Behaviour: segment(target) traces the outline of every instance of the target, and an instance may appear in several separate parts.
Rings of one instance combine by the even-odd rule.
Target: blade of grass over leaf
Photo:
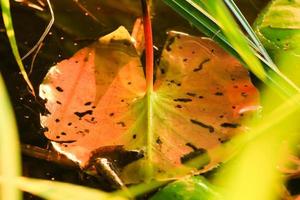
[[[230,9],[235,16],[246,31],[249,36],[251,40],[256,46],[259,51],[264,57],[268,63],[272,64],[270,67],[274,70],[278,69],[277,68],[275,64],[273,62],[263,45],[246,19],[237,6],[234,2],[233,0],[223,0]]]
[[[271,200],[278,199],[280,191],[279,190],[284,181],[283,177],[278,168],[280,166],[284,164],[285,160],[289,155],[290,150],[286,151],[286,148],[296,147],[296,144],[299,138],[297,123],[299,120],[299,114],[300,108],[298,103],[300,100],[300,95],[295,95],[294,97],[284,103],[277,109],[261,121],[261,123],[248,134],[249,138],[244,141],[242,147],[238,152],[236,158],[225,166],[222,171],[217,177],[217,181],[224,187],[223,194],[226,200],[248,199],[267,200]],[[241,143],[241,138],[237,138],[235,142],[237,143]]]
[[[221,32],[219,27],[213,20],[205,10],[198,6],[196,10],[194,6],[195,4],[191,5],[188,1],[178,0],[164,0],[164,2],[176,11],[194,25],[198,29],[209,37],[213,38],[216,41],[225,49],[233,55],[237,57],[239,57],[237,53],[227,40],[222,32]],[[201,10],[201,12],[198,11]]]
[[[125,198],[103,192],[97,189],[94,189],[82,186],[54,181],[43,180],[23,177],[19,177],[11,181],[17,187],[23,191],[33,194],[46,199],[57,200],[64,200],[68,199],[77,200],[94,200],[98,199],[105,200],[125,200]],[[0,176],[0,184],[5,182],[8,180]],[[9,198],[4,198],[7,199]]]
[[[0,116],[0,175],[9,181],[0,184],[0,199],[5,199],[14,200],[21,199],[21,192],[16,188],[12,182],[15,178],[21,174],[21,163],[19,146],[17,130],[15,119],[10,102],[4,84],[1,74],[0,75],[0,111],[1,109]]]
[[[236,57],[243,63],[247,64],[253,73],[268,85],[280,94],[282,98],[288,98],[300,92],[300,89],[291,81],[287,78],[285,76],[263,57],[257,54],[255,50],[251,50],[246,39],[230,15],[230,14],[226,7],[222,1],[208,1],[204,2],[199,0],[190,0],[186,1],[180,0],[164,0],[164,2],[184,17],[197,28],[209,37],[213,38],[216,41],[227,51]],[[256,56],[264,62],[261,65],[256,57]],[[212,17],[207,17],[207,12],[202,10],[206,10]],[[258,46],[254,49],[260,49]],[[224,27],[227,30],[223,30]]]
[[[13,54],[20,69],[21,73],[22,74],[32,93],[35,96],[34,88],[33,87],[26,72],[25,68],[23,64],[19,53],[14,31],[12,19],[10,9],[10,4],[9,0],[1,0],[1,4],[2,14],[3,19],[6,30],[6,33],[8,37]]]
[[[249,132],[238,136],[224,145],[225,146],[219,146],[215,148],[213,154],[219,154],[219,156],[227,157],[226,163],[236,154],[249,146],[254,151],[243,151],[250,157],[244,158],[242,153],[241,159],[245,159],[244,161],[249,164],[242,166],[244,167],[248,167],[250,171],[254,173],[261,169],[263,165],[259,163],[255,165],[247,161],[251,161],[256,163],[259,159],[266,158],[263,150],[260,149],[272,150],[271,145],[275,145],[279,143],[278,139],[282,141],[287,138],[290,141],[297,141],[298,136],[291,132],[286,133],[286,127],[296,123],[297,122],[300,110],[298,102],[300,101],[300,95],[298,94],[289,99],[276,109],[265,117],[264,120]],[[136,197],[145,193],[150,192],[171,182],[170,180],[166,181],[159,181],[153,180],[153,181],[132,186],[128,188],[128,190],[132,196]],[[240,199],[244,199],[243,193],[239,193],[238,191],[232,191],[238,188],[245,191],[249,185],[245,183],[245,187],[241,188],[242,182],[234,182],[235,186],[230,190],[235,196],[238,193]],[[194,158],[190,161],[193,165],[203,166],[203,160],[206,160],[205,155],[201,155]],[[268,171],[268,177],[261,176],[262,172],[260,171],[259,178],[264,179],[265,182],[272,180],[277,177],[277,172],[272,171],[270,174]],[[266,169],[270,169],[269,164],[273,164],[274,160],[275,151],[267,153],[273,157],[268,157],[267,161],[264,161],[264,165]],[[233,177],[238,170],[239,163],[230,175],[237,181],[237,180],[245,182],[249,179],[242,179]],[[116,191],[116,195],[126,196],[127,194],[122,191]],[[241,173],[246,176],[247,170],[243,169]],[[253,189],[248,192],[254,193],[250,196],[254,199],[252,195],[256,195]],[[255,183],[251,182],[251,187],[255,187],[256,181]],[[217,179],[223,179],[223,176],[218,176]],[[260,156],[255,156],[256,152],[260,154]],[[269,146],[269,138],[272,143]],[[228,177],[227,182],[232,181]],[[276,133],[271,139],[273,132]],[[275,149],[279,149],[278,144]],[[267,193],[261,193],[262,196]],[[275,119],[274,116],[278,116]],[[258,167],[255,169],[252,167]],[[254,174],[253,177],[257,177]],[[279,130],[283,132],[278,132]]]

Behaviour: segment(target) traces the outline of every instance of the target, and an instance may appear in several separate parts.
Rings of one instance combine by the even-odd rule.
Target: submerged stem
[[[147,157],[148,163],[146,171],[146,180],[148,181],[151,179],[153,170],[152,164],[152,142],[153,138],[152,121],[152,109],[153,111],[152,105],[153,83],[153,61],[154,59],[153,48],[152,29],[151,24],[150,9],[149,2],[146,1],[148,0],[142,0],[143,20],[144,29],[145,41],[146,65],[146,81],[147,91],[146,95],[147,107]]]

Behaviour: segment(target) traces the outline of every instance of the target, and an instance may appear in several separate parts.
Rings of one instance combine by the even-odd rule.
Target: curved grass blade
[[[19,53],[17,44],[14,31],[11,14],[10,9],[10,4],[9,0],[1,0],[0,4],[1,2],[2,15],[7,34],[13,54],[20,69],[20,71],[29,87],[33,95],[35,96],[34,88],[33,87],[26,72],[25,68],[23,64]]]
[[[49,32],[54,23],[55,18],[54,17],[54,13],[51,5],[50,0],[47,0],[48,8],[49,6],[50,14],[51,18],[47,26],[37,43],[22,57],[22,61],[23,60],[33,53],[35,50],[39,51],[41,44]]]
[[[19,146],[18,139],[17,129],[15,119],[6,90],[4,84],[1,74],[0,75],[0,111],[1,109],[0,116],[0,176],[1,176],[9,180],[13,180],[21,174],[21,163]],[[12,182],[8,181],[0,185],[0,199],[7,199],[14,200],[21,199],[21,192],[14,186]]]

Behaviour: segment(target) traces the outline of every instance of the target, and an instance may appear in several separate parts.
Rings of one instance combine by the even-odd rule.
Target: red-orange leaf
[[[221,161],[209,151],[230,138],[237,132],[245,128],[241,123],[243,116],[252,111],[257,110],[259,103],[257,90],[252,84],[247,71],[243,68],[239,62],[225,52],[210,39],[195,37],[177,33],[170,33],[162,54],[161,60],[157,70],[154,92],[150,94],[153,113],[150,119],[147,114],[146,85],[142,66],[127,31],[122,27],[116,31],[102,38],[95,44],[81,50],[68,60],[63,61],[51,68],[40,88],[40,96],[48,100],[46,105],[51,114],[46,116],[42,116],[42,125],[48,128],[45,134],[51,141],[56,149],[78,163],[83,167],[87,166],[92,155],[105,147],[120,145],[126,150],[138,150],[144,153],[144,157],[126,166],[120,174],[126,183],[142,181],[145,175],[143,167],[150,163],[153,167],[153,176],[157,178],[172,178],[182,175],[177,170],[169,170],[182,166],[187,159],[204,152],[210,154],[210,167]],[[151,133],[146,132],[150,120],[152,126]]]

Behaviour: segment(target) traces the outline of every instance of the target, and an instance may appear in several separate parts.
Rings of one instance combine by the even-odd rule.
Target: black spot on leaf
[[[174,107],[178,108],[182,108],[182,106],[181,105],[177,105]]]
[[[185,144],[187,145],[185,146],[191,147],[194,151],[198,149],[196,146],[189,142]]]
[[[240,124],[236,123],[223,123],[222,122],[221,127],[228,128],[237,128],[241,125]]]
[[[194,93],[187,92],[186,94],[189,96],[194,97],[197,95]]]
[[[210,133],[214,132],[214,127],[210,125],[205,124],[199,121],[193,119],[189,120],[194,124],[200,126],[200,127],[208,129]]]
[[[160,145],[162,144],[162,141],[159,136],[156,140],[156,143]]]
[[[215,95],[218,96],[223,96],[223,93],[221,92],[216,92]]]
[[[203,69],[203,65],[211,60],[208,58],[206,59],[200,63],[198,67],[193,70],[195,72],[197,72]]]
[[[82,120],[82,116],[83,117],[86,115],[92,115],[93,111],[91,110],[86,110],[88,111],[80,112],[75,112],[74,114],[78,116],[80,120],[81,118]]]
[[[83,105],[88,106],[92,104],[92,102],[87,102]]]
[[[171,51],[172,49],[171,50],[171,46],[175,41],[175,37],[170,37],[172,38],[169,38],[168,42],[167,40],[166,49],[167,51]]]
[[[186,163],[191,160],[199,156],[205,156],[205,161],[206,161],[204,165],[202,166],[200,167],[202,167],[208,164],[210,160],[209,156],[208,155],[206,150],[202,148],[197,148],[193,146],[193,151],[187,154],[183,155],[180,159],[181,159],[181,163]]]
[[[185,102],[190,102],[193,100],[189,98],[178,98],[173,100],[176,102],[182,102],[187,103]]]
[[[63,89],[62,88],[58,86],[57,88],[56,86],[56,90],[60,92],[63,92]]]
[[[121,121],[122,122],[117,122],[117,124],[123,126],[121,127],[126,127],[126,124],[125,123]]]

